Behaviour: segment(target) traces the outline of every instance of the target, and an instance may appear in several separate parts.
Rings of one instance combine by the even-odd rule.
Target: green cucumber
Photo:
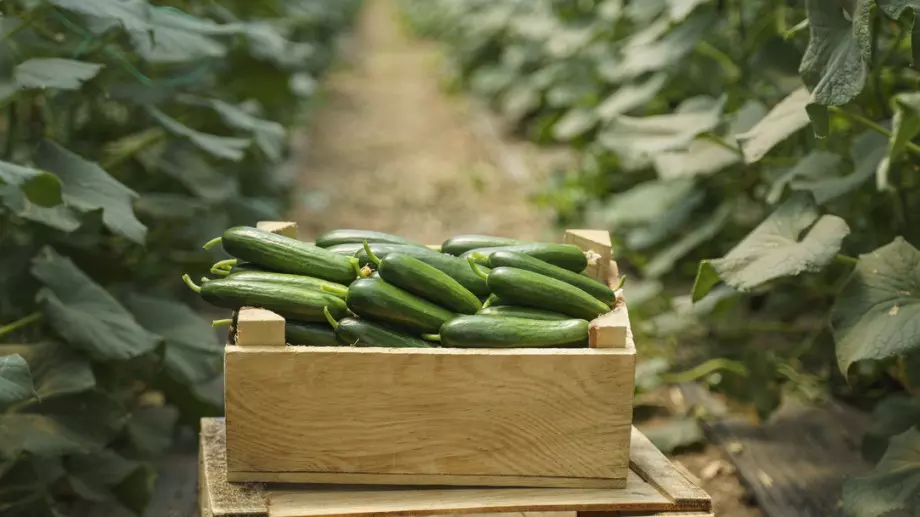
[[[568,270],[579,273],[587,267],[587,259],[583,251],[576,246],[568,244],[538,243],[507,246],[474,249],[463,253],[459,256],[465,259],[475,254],[478,262],[488,265],[488,258],[493,253],[499,251],[508,251],[515,252],[530,256]]]
[[[341,346],[341,342],[337,340],[334,330],[328,323],[311,323],[295,321],[286,321],[285,326],[285,340],[287,344],[297,346]]]
[[[319,291],[321,290],[344,299],[347,293],[347,286],[313,277],[283,273],[279,273],[264,271],[244,271],[233,272],[225,278],[255,282],[259,282],[276,285],[284,285],[303,289]],[[328,289],[321,289],[324,285]]]
[[[577,287],[611,306],[615,302],[616,296],[614,291],[602,283],[583,275],[549,263],[525,254],[512,251],[497,251],[489,254],[488,265],[494,268],[505,266],[522,269],[552,277]]]
[[[506,267],[500,267],[492,270],[488,275],[488,282],[490,290],[507,304],[517,305],[561,313],[576,318],[591,320],[610,311],[610,306],[578,288],[555,278],[521,269]]]
[[[370,243],[370,248],[374,255],[381,259],[392,253],[399,253],[413,257],[445,273],[477,296],[486,296],[490,293],[487,284],[482,278],[474,274],[466,260],[462,260],[456,257],[425,248],[411,246],[380,243]],[[361,250],[355,256],[362,266],[370,262],[366,250]]]
[[[477,315],[485,316],[506,317],[552,321],[570,319],[570,317],[561,313],[515,306],[501,305],[503,306],[493,306],[480,310]]]
[[[474,315],[458,317],[444,324],[439,331],[439,340],[442,347],[460,348],[547,348],[588,346],[588,321],[580,319],[571,319],[552,321],[518,318]]]
[[[362,243],[344,243],[331,246],[324,248],[328,251],[343,255],[352,256],[357,252],[362,249]]]
[[[366,241],[372,243],[387,243],[409,245],[420,247],[424,247],[424,245],[408,239],[399,236],[377,231],[352,229],[338,229],[324,233],[316,238],[315,243],[318,247],[327,248],[333,246],[345,244],[358,244],[359,248],[362,243]]]
[[[481,308],[482,304],[476,296],[447,274],[413,257],[399,253],[391,253],[379,260],[367,246],[366,250],[369,257],[376,265],[378,276],[388,283],[400,288],[454,312],[464,314],[474,314]]]
[[[334,328],[335,337],[340,344],[360,347],[417,348],[432,348],[436,345],[365,319],[348,317],[338,321],[328,314],[327,319]]]
[[[484,248],[524,244],[529,242],[510,238],[482,235],[471,234],[469,235],[461,235],[452,237],[444,241],[441,246],[441,252],[450,255],[458,256],[467,251],[479,248]]]
[[[199,286],[195,285],[188,276],[184,275],[183,280],[207,302],[215,306],[228,309],[238,309],[242,307],[259,307],[275,312],[286,318],[308,322],[325,321],[323,309],[328,306],[331,313],[340,317],[347,314],[346,302],[334,295],[319,291],[284,285],[233,279],[229,277],[211,280]]]
[[[277,272],[307,275],[342,284],[348,284],[357,277],[357,270],[350,257],[338,254],[313,245],[252,227],[233,227],[224,232],[221,241],[224,250],[234,257]]]
[[[436,333],[443,323],[455,317],[451,312],[401,289],[387,283],[381,279],[364,278],[355,281],[349,288],[345,302],[349,310],[362,317],[396,326],[411,332],[426,333]]]

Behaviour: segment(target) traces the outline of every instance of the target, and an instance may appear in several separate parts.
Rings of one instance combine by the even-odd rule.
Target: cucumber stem
[[[217,269],[228,270],[239,263],[238,259],[233,258],[231,259],[227,259],[216,262],[212,267],[212,270],[216,268]]]
[[[193,282],[188,274],[183,274],[182,279],[188,287],[194,291],[194,292],[199,293],[201,292],[201,287],[197,285]]]
[[[214,328],[218,327],[232,324],[233,319],[227,318],[229,319],[223,319],[213,320],[211,324]]]
[[[441,338],[439,334],[422,334],[421,337],[426,340],[429,341],[437,342],[441,342]]]
[[[481,252],[474,252],[469,256],[471,257],[478,261],[485,261],[488,265],[489,256]]]
[[[323,311],[325,317],[327,321],[332,327],[334,329],[338,328],[339,324],[331,314],[329,310],[328,311],[328,306],[324,306]]]
[[[341,288],[333,286],[322,284],[320,286],[320,290],[342,297],[348,294],[348,288]]]
[[[487,308],[499,298],[495,294],[490,294],[482,305],[482,309],[486,309]]]
[[[372,270],[369,265],[366,265],[361,268],[359,277],[360,276],[362,278],[366,278],[370,276],[373,272],[373,268]]]
[[[619,278],[618,283],[614,290],[615,291],[616,291],[622,288],[628,276],[624,274]]]
[[[468,261],[472,269],[475,274],[483,279],[488,280],[488,275],[480,269],[479,264],[475,260],[473,255],[467,257],[467,261]]]
[[[222,241],[222,237],[214,237],[216,238],[210,240],[203,245],[202,248],[206,250],[208,250],[212,248]]]
[[[204,276],[200,278],[200,280],[202,284],[210,281],[210,279]]]
[[[380,260],[372,251],[366,238],[363,242],[363,247],[369,259],[374,265],[379,266]]]
[[[225,277],[229,275],[230,273],[227,269],[222,269],[212,266],[211,270],[210,268],[210,273],[214,275]]]
[[[356,278],[360,278],[361,276],[361,268],[360,263],[358,259],[354,257],[350,257],[349,260],[355,272],[356,276]]]

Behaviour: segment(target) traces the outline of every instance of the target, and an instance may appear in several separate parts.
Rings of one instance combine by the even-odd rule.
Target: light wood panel
[[[245,307],[238,312],[236,327],[235,344],[239,346],[285,346],[285,318],[271,311],[259,308]]]
[[[298,232],[297,234],[298,227],[296,222],[286,221],[259,221],[257,224],[257,228],[291,238],[297,238]]]
[[[598,348],[624,348],[628,346],[633,347],[628,311],[624,303],[615,307],[612,311],[597,318],[590,323],[589,328],[589,343],[591,347]]]
[[[601,230],[579,229],[570,229],[565,231],[563,241],[569,244],[573,244],[589,254],[588,266],[585,271],[585,275],[605,283],[610,277],[610,263],[612,259],[612,246],[609,232]]]

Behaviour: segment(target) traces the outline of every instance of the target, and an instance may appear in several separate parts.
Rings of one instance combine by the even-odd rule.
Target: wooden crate
[[[635,352],[625,303],[591,324],[589,349],[411,349],[284,346],[283,319],[265,310],[241,310],[237,319],[235,344],[225,347],[225,407],[227,422],[227,476],[230,481],[366,484],[558,487],[623,487],[627,485],[635,364]],[[610,274],[610,237],[605,233],[575,231],[574,242],[609,263],[606,268],[595,267],[596,274]]]
[[[626,488],[488,488],[466,487],[402,487],[319,485],[298,485],[227,482],[227,456],[224,419],[202,419],[199,461],[199,500],[202,517],[378,517],[415,515],[480,514],[490,513],[497,517],[503,514],[531,517],[577,517],[610,517],[615,516],[712,517],[710,497],[694,484],[684,472],[669,461],[636,428],[631,428],[630,468]]]

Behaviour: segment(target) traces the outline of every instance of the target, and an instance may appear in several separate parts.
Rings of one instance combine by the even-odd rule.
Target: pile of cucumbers
[[[615,289],[582,274],[589,263],[585,253],[574,245],[532,242],[484,235],[464,235],[447,239],[438,250],[401,237],[374,231],[345,229],[326,232],[312,244],[251,227],[233,227],[205,245],[206,249],[220,244],[233,258],[216,263],[210,270],[214,278],[203,278],[199,286],[186,275],[182,279],[208,303],[223,308],[259,307],[278,313],[286,318],[286,342],[293,345],[389,347],[521,348],[528,347],[587,347],[589,321],[611,310],[617,300]]]

